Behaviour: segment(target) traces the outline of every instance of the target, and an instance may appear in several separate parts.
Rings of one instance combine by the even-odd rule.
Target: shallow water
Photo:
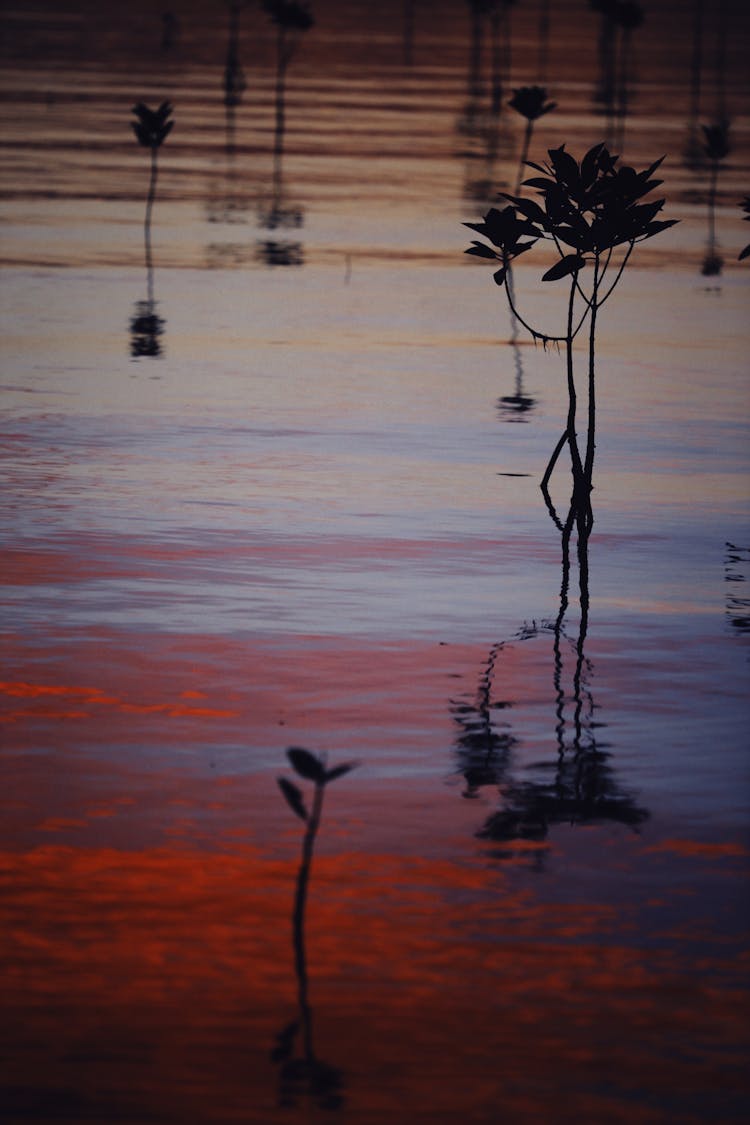
[[[567,410],[562,355],[511,335],[511,321],[487,269],[465,257],[466,228],[515,179],[521,120],[467,98],[468,20],[465,5],[417,5],[412,66],[404,65],[400,6],[315,4],[318,19],[290,66],[282,197],[273,198],[273,43],[255,12],[242,12],[240,48],[249,87],[229,122],[220,89],[227,27],[198,2],[181,6],[178,43],[162,53],[160,21],[146,4],[53,6],[40,3],[3,11],[2,193],[3,721],[2,871],[4,1119],[10,1121],[345,1122],[742,1121],[747,1116],[748,634],[750,535],[747,264],[735,261],[749,234],[738,205],[750,179],[746,13],[729,3],[723,86],[716,81],[717,11],[705,14],[701,121],[726,103],[734,146],[719,179],[720,276],[704,278],[707,170],[682,155],[689,134],[691,27],[678,23],[679,5],[652,5],[635,48],[622,158],[640,167],[664,153],[665,214],[682,222],[641,248],[600,318],[594,527],[585,556],[566,552],[537,486]],[[594,100],[597,22],[584,3],[574,25],[553,2],[546,82],[559,108],[539,121],[533,157],[564,141],[578,155],[608,127]],[[275,785],[294,744],[358,766],[328,788],[306,906],[306,994],[291,935],[302,829]],[[160,151],[151,277],[145,267],[142,219],[149,164],[127,127],[133,101],[174,101],[176,127]],[[512,86],[539,81],[538,6],[513,9]],[[559,294],[525,261],[514,270],[517,295],[554,332],[561,326]],[[162,322],[158,357],[132,355],[131,322],[152,288]],[[561,460],[552,493],[562,507],[570,490]]]

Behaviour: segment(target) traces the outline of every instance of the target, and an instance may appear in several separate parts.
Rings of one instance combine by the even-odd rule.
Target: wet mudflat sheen
[[[740,4],[643,3],[643,17],[610,22],[586,3],[531,0],[485,12],[466,2],[314,3],[315,25],[281,28],[257,5],[57,3],[5,5],[2,19],[2,680],[0,1105],[6,1122],[249,1123],[742,1122],[748,1115],[749,493],[748,262],[737,260],[750,235],[740,204],[750,185],[747,10]],[[532,121],[531,161],[562,145],[578,160],[599,141],[639,171],[667,153],[658,173],[664,218],[681,220],[636,248],[596,323],[596,449],[590,519],[566,520],[572,485],[570,448],[563,447],[549,482],[552,515],[538,486],[567,418],[566,346],[535,341],[511,314],[490,263],[462,253],[500,190],[514,194],[527,119],[507,104],[515,88],[540,84],[557,106]],[[565,334],[567,280],[539,282],[554,258],[535,248],[512,267],[516,303],[550,335]],[[728,121],[729,152],[712,159],[700,126]],[[588,346],[574,341],[577,371]]]

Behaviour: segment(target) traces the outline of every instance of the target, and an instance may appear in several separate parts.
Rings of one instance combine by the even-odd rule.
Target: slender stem
[[[527,119],[524,136],[521,154],[519,161],[517,177],[514,194],[520,196],[521,183],[523,175],[523,170],[527,160],[532,136],[534,123],[532,119]]]
[[[582,480],[583,472],[575,427],[577,399],[574,376],[573,355],[573,340],[572,331],[577,275],[577,271],[573,275],[570,290],[567,321],[568,333],[566,339],[566,373],[569,401],[567,423],[567,436],[571,454],[574,483],[574,496],[579,493]]]
[[[568,430],[566,428],[559,440],[550,458],[540,485],[542,491],[549,511],[553,519],[562,531],[562,525],[552,503],[549,495],[548,486],[550,478],[561,451],[568,439]]]
[[[558,524],[562,534],[561,544],[562,548],[562,573],[560,593],[560,606],[553,630],[554,638],[553,650],[554,654],[554,662],[553,683],[555,691],[556,736],[559,758],[563,757],[565,750],[564,734],[565,730],[565,693],[562,681],[563,662],[561,648],[561,639],[563,635],[564,618],[569,604],[568,596],[570,572],[570,539],[575,516],[575,506],[571,505],[564,525]]]
[[[599,256],[598,251],[595,255],[594,270],[594,285],[589,326],[588,396],[588,418],[587,441],[584,471],[586,485],[590,493],[592,486],[593,467],[595,452],[595,414],[596,410],[595,393],[595,337],[598,306],[597,300],[599,283]]]
[[[589,608],[589,598],[588,541],[591,525],[588,521],[586,513],[578,512],[576,516],[577,534],[577,549],[579,573],[580,608],[580,618],[578,636],[576,644],[576,662],[573,681],[574,702],[575,706],[574,715],[575,743],[577,751],[581,749],[583,698],[582,688],[583,684],[583,672],[585,660],[584,649],[588,626]]]
[[[155,198],[158,172],[157,163],[157,146],[151,146],[151,158],[150,179],[146,205],[144,225],[145,257],[147,276],[147,294],[149,303],[153,303],[153,269],[151,235],[152,210]]]
[[[717,190],[719,166],[718,160],[714,159],[711,163],[711,171],[708,201],[708,253],[713,256],[716,252],[716,236],[715,207]]]
[[[597,302],[599,308],[607,301],[618,283],[631,254],[636,240],[632,240],[629,244],[628,249],[619,267],[614,280],[609,287],[604,297],[599,298]],[[609,256],[604,268],[609,264]]]
[[[293,917],[293,936],[299,1005],[302,1021],[306,1058],[312,1058],[312,1019],[308,996],[308,982],[305,945],[305,912],[310,871],[315,839],[321,819],[324,787],[316,784],[312,809],[303,841],[302,855],[298,875]]]
[[[566,335],[554,336],[543,333],[534,328],[521,316],[515,304],[514,295],[506,283],[505,288],[508,301],[511,311],[520,324],[524,326],[534,339],[540,339],[545,344],[566,342],[575,338],[582,327],[589,312],[588,307],[570,336]],[[512,262],[505,256],[502,263],[506,270],[506,276],[510,271]]]

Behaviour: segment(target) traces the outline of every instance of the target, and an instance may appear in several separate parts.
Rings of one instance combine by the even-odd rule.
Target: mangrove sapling
[[[164,329],[164,322],[156,313],[151,237],[152,212],[155,198],[158,172],[157,151],[172,129],[173,121],[169,120],[172,110],[170,103],[165,101],[154,111],[141,102],[137,103],[132,110],[138,120],[130,122],[140,145],[149,149],[151,154],[151,167],[144,222],[145,259],[147,278],[147,296],[145,301],[138,301],[130,323],[131,343],[131,355],[135,358],[160,356],[162,349],[160,339]]]
[[[278,777],[279,787],[292,812],[307,824],[303,839],[292,920],[292,933],[297,979],[300,1016],[305,1050],[305,1058],[297,1062],[289,1060],[292,1070],[305,1071],[311,1086],[318,1087],[328,1070],[327,1065],[316,1060],[313,1048],[313,1020],[308,1000],[307,977],[307,962],[305,952],[305,908],[307,900],[307,889],[317,833],[323,813],[323,797],[326,785],[350,772],[356,763],[346,762],[328,769],[322,759],[300,747],[292,746],[286,752],[293,771],[314,784],[313,801],[309,810],[299,786],[285,777]],[[279,1055],[279,1061],[291,1054],[293,1035],[291,1027],[287,1035],[286,1054]]]
[[[321,820],[325,786],[355,768],[355,763],[343,763],[329,770],[320,758],[303,748],[294,747],[287,749],[287,756],[292,767],[299,776],[314,783],[312,807],[308,812],[302,792],[296,784],[283,777],[277,779],[282,793],[292,811],[306,824],[296,888],[293,916],[293,942],[298,990],[298,1001],[303,1044],[303,1058],[293,1058],[294,1041],[300,1024],[295,1020],[278,1036],[278,1044],[273,1054],[274,1061],[282,1063],[281,1082],[287,1093],[304,1085],[309,1093],[317,1097],[324,1108],[337,1108],[340,1103],[339,1089],[341,1082],[340,1072],[316,1057],[313,1044],[312,1010],[309,1002],[304,930],[307,890],[315,840]]]
[[[147,269],[150,273],[152,261],[151,254],[151,220],[156,191],[158,172],[157,154],[160,147],[173,128],[174,122],[169,119],[172,113],[172,105],[166,100],[155,110],[151,110],[142,102],[137,103],[132,110],[138,120],[130,123],[140,145],[149,149],[151,154],[151,162],[149,186],[147,195],[144,230]]]
[[[548,462],[541,484],[547,505],[558,526],[563,528],[549,497],[548,484],[558,458],[566,443],[569,447],[573,480],[572,508],[588,529],[593,521],[590,498],[595,450],[595,346],[598,312],[615,290],[636,244],[672,226],[677,221],[656,219],[665,201],[642,202],[643,198],[663,181],[652,179],[664,157],[640,172],[629,166],[620,166],[602,142],[590,149],[579,163],[562,147],[548,150],[549,162],[528,165],[541,175],[526,180],[523,186],[534,188],[542,202],[502,193],[509,205],[501,210],[490,208],[481,223],[465,223],[488,240],[491,245],[474,240],[467,253],[500,264],[493,277],[497,285],[504,286],[511,311],[536,341],[561,343],[565,347],[568,406],[566,426]],[[565,334],[550,335],[533,326],[519,313],[511,287],[506,284],[513,261],[541,241],[549,242],[557,254],[557,262],[543,274],[542,281],[568,280]],[[578,391],[574,363],[574,342],[586,324],[588,328],[587,378],[588,414],[585,454],[579,447],[576,425]],[[582,274],[585,269],[591,281],[585,289]]]
[[[702,126],[704,137],[704,153],[710,164],[710,177],[708,199],[708,229],[707,248],[701,271],[703,276],[715,276],[721,273],[723,260],[718,252],[715,210],[720,162],[730,154],[729,131],[726,122],[714,125]]]

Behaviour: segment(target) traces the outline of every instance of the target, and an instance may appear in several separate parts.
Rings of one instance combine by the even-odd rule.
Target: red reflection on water
[[[501,1106],[524,1120],[559,1120],[560,1097],[577,1120],[668,1120],[656,1107],[675,1093],[702,1098],[718,1083],[729,1099],[743,1088],[742,1074],[730,1051],[747,1040],[744,1005],[731,980],[716,976],[706,989],[670,947],[648,952],[623,942],[621,911],[585,901],[547,905],[490,868],[441,860],[352,853],[315,857],[306,936],[317,1054],[342,1070],[348,1106],[357,1121],[396,1120],[491,1120]],[[268,1121],[275,1108],[277,1074],[269,1056],[277,1032],[295,1013],[296,993],[289,926],[296,863],[271,859],[254,846],[216,854],[166,846],[141,852],[47,846],[22,854],[0,853],[2,941],[6,977],[2,1042],[16,1092],[66,1090],[106,1120],[106,1107],[127,1110],[133,1122],[162,1114],[168,1121]],[[675,1045],[684,1042],[702,1045],[701,1061],[685,1060]]]
[[[750,857],[750,850],[738,842],[729,841],[716,843],[684,839],[669,838],[662,841],[645,849],[646,852],[669,853],[685,857],[700,857],[708,859],[718,859],[730,857]]]

